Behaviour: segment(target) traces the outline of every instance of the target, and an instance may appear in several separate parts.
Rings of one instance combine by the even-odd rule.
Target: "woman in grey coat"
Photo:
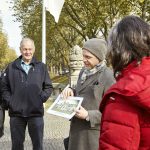
[[[75,89],[69,88],[65,89],[62,93],[63,97],[72,96],[79,96],[84,98],[82,104],[82,106],[78,109],[80,110],[76,110],[76,114],[71,120],[70,130],[69,137],[69,141],[68,150],[97,150],[98,148],[99,135],[101,114],[99,110],[100,101],[101,101],[103,95],[106,91],[114,82],[113,72],[106,66],[105,59],[107,51],[107,48],[105,40],[96,38],[94,38],[85,42],[82,49],[83,51],[83,58],[84,66],[79,75],[78,81]]]

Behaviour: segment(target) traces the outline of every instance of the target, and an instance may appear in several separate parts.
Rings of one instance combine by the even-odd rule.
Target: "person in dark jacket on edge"
[[[0,139],[4,134],[4,126],[5,114],[5,110],[2,105],[2,94],[1,85],[2,77],[2,73],[0,73]]]
[[[7,67],[2,80],[2,96],[5,104],[8,108],[10,119],[10,126],[12,145],[12,150],[24,150],[24,146],[25,134],[26,126],[28,126],[28,131],[32,141],[33,146],[33,150],[43,150],[43,137],[44,123],[43,118],[44,112],[43,103],[48,99],[52,92],[53,87],[48,73],[46,65],[41,62],[37,61],[33,56],[35,51],[35,46],[33,40],[29,38],[23,38],[20,44],[20,48],[21,56],[11,63]]]

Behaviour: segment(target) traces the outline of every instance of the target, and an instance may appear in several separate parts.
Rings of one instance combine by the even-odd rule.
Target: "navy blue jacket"
[[[44,63],[36,61],[34,57],[31,62],[32,66],[29,71],[27,75],[21,66],[21,57],[20,57],[8,65],[2,79],[2,94],[3,100],[5,104],[8,107],[10,116],[31,117],[32,116],[43,116],[44,112],[43,103],[48,99],[52,92],[53,87],[48,73],[46,65]]]

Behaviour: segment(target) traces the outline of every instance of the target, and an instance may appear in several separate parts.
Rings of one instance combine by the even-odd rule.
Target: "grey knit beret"
[[[93,54],[100,60],[101,60],[101,61],[105,59],[107,53],[107,49],[106,42],[104,39],[93,38],[91,39],[90,39],[84,43],[82,49],[86,49],[87,50]]]

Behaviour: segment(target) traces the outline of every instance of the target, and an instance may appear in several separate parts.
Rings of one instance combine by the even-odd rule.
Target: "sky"
[[[16,17],[12,16],[13,12],[14,11],[9,8],[10,4],[11,6],[10,1],[12,0],[0,0],[0,18],[2,18],[3,26],[3,31],[8,37],[8,43],[9,47],[14,49],[15,50],[17,55],[19,56],[20,54],[19,45],[22,38],[21,33],[21,29],[19,27],[21,24],[18,22],[14,22],[15,18]]]

